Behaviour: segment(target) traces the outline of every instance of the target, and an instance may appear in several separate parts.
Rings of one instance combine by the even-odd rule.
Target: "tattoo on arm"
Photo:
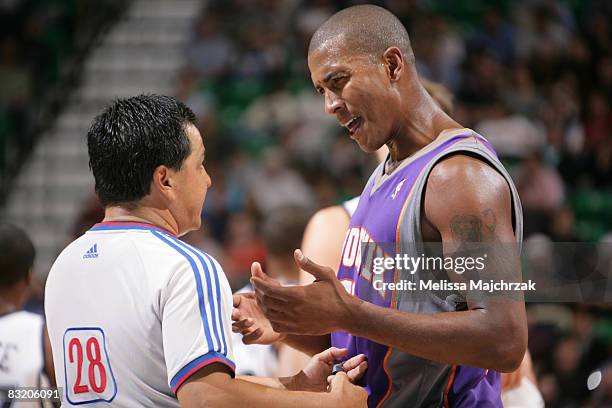
[[[480,242],[482,239],[482,223],[479,217],[471,215],[456,215],[451,220],[450,225],[455,239],[459,242]]]
[[[483,211],[484,224],[492,236],[496,228],[496,217],[494,211],[491,209],[487,209]]]
[[[496,217],[494,211],[491,209],[487,209],[482,212],[482,217],[471,215],[457,215],[452,218],[450,222],[451,230],[455,239],[459,242],[481,242],[483,239],[483,233],[488,233],[487,235],[493,236],[496,228]],[[483,231],[483,223],[486,230],[487,231]]]

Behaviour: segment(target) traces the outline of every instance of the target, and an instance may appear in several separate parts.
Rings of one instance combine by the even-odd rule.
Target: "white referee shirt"
[[[219,361],[234,370],[231,346],[231,324],[232,296],[229,284],[219,263],[207,254],[179,240],[168,232],[147,224],[120,222],[107,222],[98,224],[63,250],[52,267],[46,285],[45,308],[58,386],[64,387],[64,406],[101,402],[103,406],[108,402],[117,407],[179,407],[175,392],[187,378],[207,364]]]

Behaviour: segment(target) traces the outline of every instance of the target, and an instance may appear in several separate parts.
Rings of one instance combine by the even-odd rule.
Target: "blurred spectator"
[[[541,154],[537,152],[533,152],[517,170],[516,183],[525,215],[525,223],[524,234],[527,238],[532,232],[543,232],[547,231],[548,224],[553,213],[562,205],[564,198],[563,184],[561,178],[556,169],[543,162]]]
[[[501,94],[501,98],[504,104],[510,111],[523,116],[532,118],[537,116],[543,101],[537,90],[527,66],[523,63],[515,64],[511,73],[512,77],[509,86],[505,87]]]
[[[255,220],[250,214],[242,212],[234,214],[230,216],[227,227],[227,237],[225,243],[225,254],[232,263],[234,270],[227,271],[228,279],[232,287],[241,287],[250,277],[250,273],[251,263],[255,261],[263,262],[265,258],[265,248],[257,232]]]
[[[606,97],[601,93],[594,91],[588,96],[587,109],[585,120],[585,150],[592,151],[603,142],[607,139],[610,139],[610,132],[612,128],[612,111],[609,103]]]
[[[265,270],[268,275],[278,280],[284,285],[296,285],[299,280],[300,269],[295,262],[293,252],[300,246],[302,238],[310,213],[299,207],[283,207],[265,219],[262,228],[262,235],[266,253],[265,264]],[[287,350],[287,346],[282,344],[266,345],[246,345],[242,343],[242,335],[234,333],[232,339],[234,350],[234,356],[237,362],[237,373],[243,375],[274,376],[289,376],[300,370],[303,367],[278,367],[278,361]],[[252,292],[253,290],[249,283],[237,292]]]
[[[27,67],[21,60],[18,54],[18,45],[14,38],[8,37],[0,40],[0,90],[0,111],[6,112],[8,122],[7,127],[12,132],[19,135],[15,141],[19,151],[28,150],[30,141],[25,133],[27,121],[26,113],[28,105],[30,101],[32,89],[32,82]]]
[[[419,22],[415,27],[415,32],[412,42],[415,48],[415,55],[417,59],[417,65],[420,75],[441,82],[454,92],[458,89],[461,83],[461,65],[465,57],[465,43],[451,21],[441,15],[433,15]]]
[[[479,50],[468,55],[468,58],[464,67],[463,80],[459,94],[459,99],[474,106],[489,104],[497,99],[500,93],[504,76],[504,68],[500,63],[497,56],[491,50]]]
[[[313,209],[314,205],[314,201],[311,189],[298,173],[286,167],[283,155],[276,149],[270,149],[265,152],[263,162],[263,168],[254,175],[251,180],[249,193],[257,209],[265,215],[269,215],[274,211],[284,206],[291,205],[295,205],[307,209]]]
[[[486,137],[492,144],[499,155],[503,157],[526,158],[530,152],[543,148],[546,142],[544,131],[541,127],[535,125],[528,117],[518,114],[510,114],[504,105],[501,101],[497,101],[483,111],[484,119],[476,124],[475,130]]]
[[[229,38],[223,33],[218,24],[220,20],[219,16],[214,13],[207,13],[202,16],[196,27],[194,39],[185,51],[186,60],[190,68],[194,70],[196,74],[204,78],[209,78],[222,75],[226,69],[235,57],[235,47]]]
[[[107,0],[100,2],[89,0],[57,0],[47,1],[5,0],[0,3],[0,205],[3,201],[16,173],[32,149],[35,138],[54,122],[49,120],[68,99],[67,94],[76,84],[75,78],[83,63],[82,55],[93,43],[97,33],[123,10],[127,2],[119,0]]]
[[[486,50],[492,53],[504,64],[510,64],[514,61],[515,47],[515,34],[511,25],[504,21],[498,10],[491,8],[485,11],[483,18],[482,26],[470,42],[471,47],[478,50]]]
[[[551,225],[549,231],[550,238],[555,242],[578,242],[579,240],[575,231],[575,217],[571,208],[567,207],[561,207],[552,214],[551,221]]]
[[[585,387],[586,381],[579,369],[581,354],[580,342],[577,338],[568,336],[560,341],[555,348],[553,356],[553,364],[552,369],[557,378],[558,384],[559,401],[566,405],[577,404],[587,391]]]

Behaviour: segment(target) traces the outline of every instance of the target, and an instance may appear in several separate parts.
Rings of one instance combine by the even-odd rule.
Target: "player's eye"
[[[316,90],[316,92],[322,95],[324,95],[325,92],[323,88],[321,87],[317,87]]]
[[[342,76],[338,76],[331,79],[331,83],[334,88],[338,89],[342,87],[348,78],[347,76],[343,75]]]

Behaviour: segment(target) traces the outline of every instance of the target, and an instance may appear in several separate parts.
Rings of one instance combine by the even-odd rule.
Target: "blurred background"
[[[41,310],[42,286],[52,261],[66,244],[102,218],[88,167],[85,133],[95,114],[112,99],[147,92],[175,95],[195,110],[207,150],[207,166],[213,180],[202,216],[205,227],[184,238],[219,259],[235,290],[248,281],[250,262],[267,260],[260,226],[266,217],[286,207],[300,207],[304,215],[359,195],[377,160],[361,152],[335,120],[324,114],[322,99],[314,92],[306,63],[308,40],[316,28],[336,10],[359,2],[350,1],[250,0],[203,1],[183,0],[0,0],[0,217],[26,229],[37,248],[36,276],[40,279],[29,308]],[[612,242],[612,1],[602,0],[543,0],[501,1],[390,0],[373,3],[386,7],[401,19],[410,33],[420,75],[445,85],[455,95],[454,119],[488,138],[517,182],[525,214],[525,249],[539,257],[548,242]],[[529,304],[530,346],[539,385],[548,407],[610,406],[612,399],[612,314],[606,304]]]

